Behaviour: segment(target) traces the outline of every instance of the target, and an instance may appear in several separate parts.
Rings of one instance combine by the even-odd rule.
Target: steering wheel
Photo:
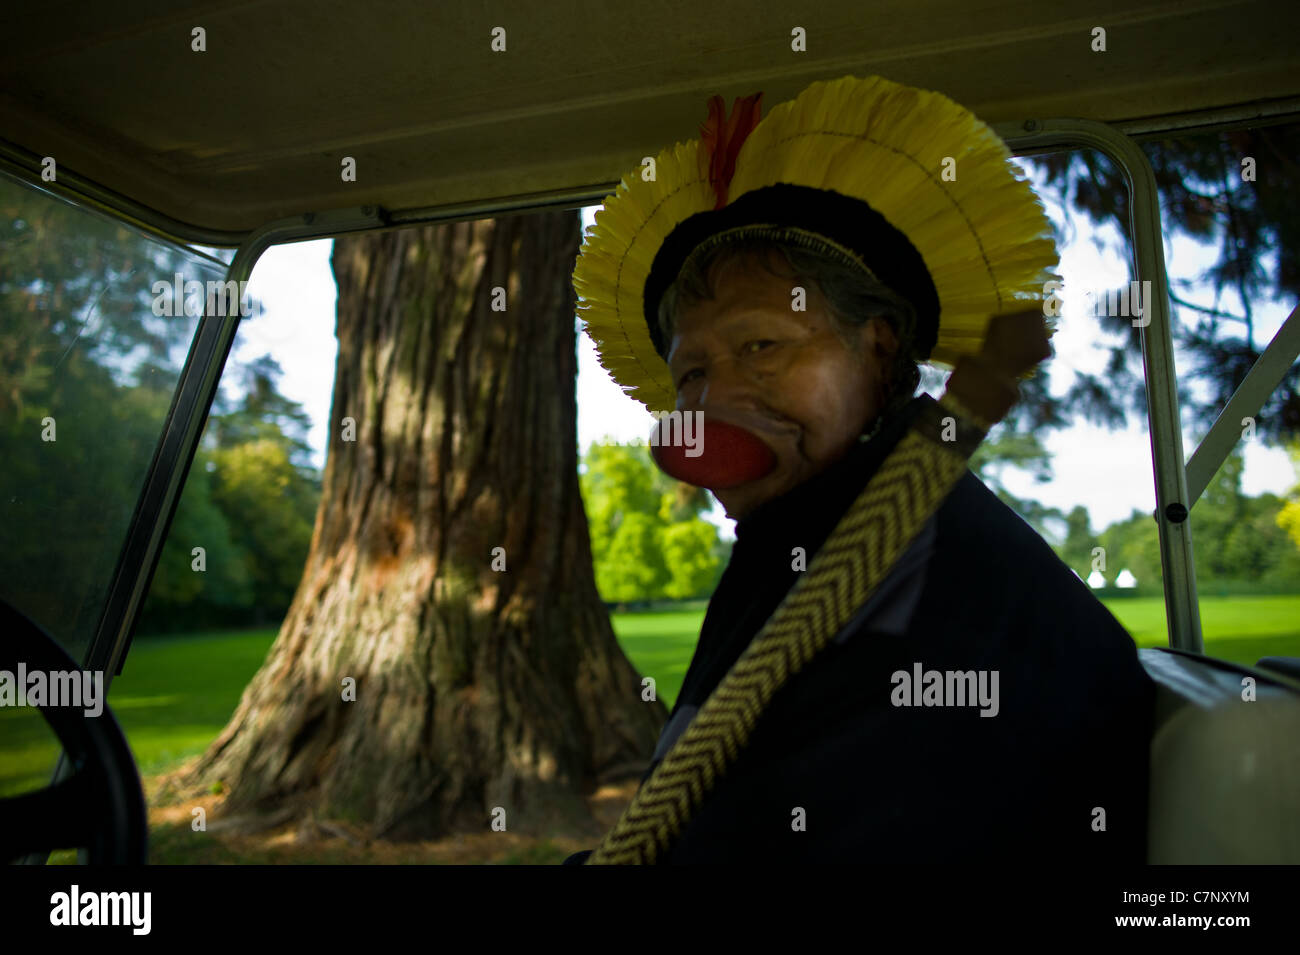
[[[61,743],[73,771],[72,775],[43,789],[0,800],[0,862],[13,861],[25,853],[71,847],[86,848],[89,864],[143,864],[147,861],[148,831],[144,794],[134,760],[120,725],[105,703],[99,716],[85,716],[84,707],[50,706],[48,696],[40,712]],[[2,599],[0,604],[0,668],[16,677],[20,659],[29,671],[82,671],[56,639]]]

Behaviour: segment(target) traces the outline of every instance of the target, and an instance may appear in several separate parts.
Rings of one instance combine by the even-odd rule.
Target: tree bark
[[[540,835],[581,826],[589,817],[583,796],[596,784],[642,773],[667,714],[661,702],[643,702],[640,678],[620,650],[595,587],[588,529],[577,480],[575,310],[570,276],[582,230],[577,213],[568,210],[338,238],[331,261],[338,284],[338,355],[323,492],[302,580],[269,657],[246,690],[232,720],[186,779],[195,786],[221,781],[229,793],[222,813],[300,810],[364,825],[376,838],[429,838],[491,828]],[[355,700],[345,700],[347,678],[355,680]]]

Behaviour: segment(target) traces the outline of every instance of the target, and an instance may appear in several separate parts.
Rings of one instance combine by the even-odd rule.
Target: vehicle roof
[[[764,92],[764,112],[819,79],[874,73],[946,93],[991,123],[1034,117],[1076,117],[1116,122],[1300,96],[1294,44],[1300,5],[1269,0],[1166,0],[1134,4],[1131,0],[880,0],[834,0],[791,14],[787,0],[613,4],[450,4],[413,0],[327,5],[301,0],[204,2],[177,11],[175,0],[140,0],[131,4],[83,4],[72,18],[63,4],[12,4],[0,33],[0,125],[11,162],[24,149],[29,166],[41,157],[166,216],[197,228],[237,233],[304,211],[369,205],[406,209],[606,186],[666,145],[697,136],[708,96]],[[340,160],[356,157],[357,182],[341,182]],[[807,30],[807,53],[791,52],[793,28]],[[206,29],[206,52],[191,51],[191,28]],[[506,29],[506,52],[489,49],[494,26]],[[1092,29],[1106,28],[1106,52],[1092,51]]]

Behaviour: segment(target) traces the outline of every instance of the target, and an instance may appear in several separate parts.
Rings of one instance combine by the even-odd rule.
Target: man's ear
[[[890,322],[884,316],[874,315],[863,325],[861,342],[865,347],[863,352],[877,359],[885,368],[893,362],[899,347],[898,338]]]

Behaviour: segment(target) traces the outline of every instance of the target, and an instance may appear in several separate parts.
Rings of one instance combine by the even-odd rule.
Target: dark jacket
[[[664,862],[851,862],[932,863],[1031,860],[1141,864],[1145,859],[1148,755],[1155,693],[1126,631],[1031,527],[968,471],[855,619],[773,698],[746,746],[673,845]],[[797,580],[791,550],[803,546],[811,559],[929,396],[923,394],[830,469],[739,521],[732,556],[708,609],[694,657],[653,759],[652,770]],[[988,704],[958,705],[956,690],[982,671]],[[931,687],[930,706],[911,682]],[[564,862],[580,865],[589,853],[582,851]]]

